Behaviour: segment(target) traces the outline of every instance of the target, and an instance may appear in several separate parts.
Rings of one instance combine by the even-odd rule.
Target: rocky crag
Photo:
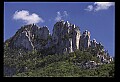
[[[52,53],[53,54],[58,53],[56,54],[66,53],[70,53],[76,51],[74,50],[88,51],[97,56],[102,62],[109,63],[111,61],[113,61],[113,58],[109,56],[109,53],[105,50],[103,45],[99,42],[98,44],[94,38],[91,42],[90,37],[90,32],[86,30],[81,34],[80,31],[79,27],[74,24],[69,23],[68,21],[64,22],[65,21],[61,20],[54,25],[53,29],[53,33],[51,35],[50,33],[47,26],[40,27],[35,24],[31,24],[22,26],[16,33],[14,36],[9,39],[5,41],[5,45],[7,42],[8,47],[12,48],[13,49],[23,49],[27,51],[38,50],[42,52],[47,55],[48,54]]]
[[[79,27],[74,24],[69,23],[68,21],[64,22],[65,21],[61,20],[54,25],[52,34],[50,34],[50,32],[47,26],[39,27],[38,25],[34,24],[25,25],[20,28],[13,37],[12,37],[8,39],[4,42],[4,47],[6,46],[13,50],[14,49],[18,49],[18,53],[21,57],[21,51],[23,50],[27,52],[29,51],[33,51],[37,50],[38,51],[44,55],[57,54],[66,54],[72,53],[78,50],[86,52],[89,52],[96,57],[97,57],[100,62],[93,61],[93,60],[77,62],[75,62],[73,63],[81,68],[88,69],[94,69],[98,67],[103,64],[108,64],[115,60],[110,56],[107,50],[105,50],[103,45],[99,42],[99,44],[95,39],[91,40],[90,37],[91,36],[89,31],[85,30],[82,34],[80,31]],[[16,71],[15,67],[13,67],[7,66],[9,62],[4,66],[4,71],[5,75],[11,76],[14,75],[15,69]],[[5,57],[10,56],[6,54]],[[11,52],[9,53],[13,53],[13,54],[15,53]],[[7,61],[8,60],[4,61],[7,62]],[[12,61],[11,59],[10,61]]]
[[[78,49],[82,50],[83,51],[88,51],[88,50],[92,53],[98,56],[99,58],[104,60],[106,55],[111,60],[112,60],[109,54],[105,49],[104,51],[104,47],[100,42],[98,43],[94,38],[91,42],[90,37],[90,32],[86,30],[81,34],[80,31],[79,27],[74,24],[69,23],[68,21],[64,22],[65,21],[61,20],[54,25],[53,29],[53,33],[51,35],[50,33],[47,26],[40,27],[35,24],[31,24],[22,26],[16,33],[14,36],[7,40],[6,41],[5,43],[8,43],[8,46],[11,48],[22,49],[30,51],[33,50],[46,51],[46,50],[51,53],[58,53],[56,54],[63,53],[69,53],[73,52]],[[46,54],[48,54],[47,51]],[[104,54],[105,56],[102,55]]]

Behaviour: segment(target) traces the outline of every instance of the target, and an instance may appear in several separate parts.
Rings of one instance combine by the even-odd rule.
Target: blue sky
[[[19,28],[25,24],[34,23],[35,23],[39,26],[48,26],[51,34],[52,32],[52,30],[55,23],[60,20],[68,21],[71,23],[76,25],[80,27],[80,29],[81,33],[86,30],[89,30],[91,34],[91,40],[95,39],[94,38],[98,41],[96,42],[101,42],[104,46],[106,50],[110,53],[111,56],[114,56],[115,50],[115,4],[113,3],[105,2],[107,3],[95,2],[4,2],[4,41],[9,38],[13,36]],[[36,20],[31,20],[34,18]]]

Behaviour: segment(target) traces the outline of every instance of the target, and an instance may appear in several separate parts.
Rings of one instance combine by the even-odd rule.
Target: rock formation
[[[14,36],[7,40],[6,41],[5,43],[8,43],[8,46],[11,48],[22,49],[31,51],[34,50],[38,50],[42,52],[45,51],[47,55],[47,52],[57,53],[57,54],[66,52],[69,53],[73,52],[78,49],[83,50],[90,50],[93,54],[98,55],[104,54],[107,55],[106,51],[104,50],[104,46],[99,42],[98,44],[97,42],[94,38],[92,42],[90,39],[90,32],[86,30],[82,33],[82,35],[81,36],[79,27],[74,24],[69,23],[68,21],[64,22],[65,21],[61,20],[54,25],[53,29],[53,33],[51,34],[50,34],[48,29],[47,26],[40,27],[35,24],[31,24],[22,26],[16,33]]]
[[[90,47],[90,32],[86,30],[85,30],[80,38],[80,49],[82,50],[86,49]]]
[[[79,28],[74,25],[71,25],[68,21],[64,22],[65,21],[62,21],[58,22],[54,25],[52,39],[53,37],[53,42],[56,47],[56,52],[60,53],[64,52],[68,52],[69,53],[75,51],[77,49],[79,49],[79,42],[80,36],[80,32]]]
[[[92,60],[86,61],[75,62],[74,64],[79,66],[80,68],[89,69],[95,69],[100,65],[109,63],[112,61],[114,61],[112,57],[110,57],[108,51],[104,50],[104,46],[99,42],[99,44],[94,38],[91,42],[90,37],[90,32],[86,30],[81,34],[80,35],[80,31],[79,27],[74,24],[69,23],[68,21],[64,22],[65,21],[61,20],[54,25],[53,29],[53,33],[51,34],[50,34],[48,29],[47,26],[40,27],[35,24],[31,24],[22,26],[16,33],[14,36],[9,39],[5,41],[5,45],[7,44],[8,47],[12,49],[20,49],[18,53],[19,53],[19,56],[22,56],[21,53],[22,50],[29,51],[36,50],[34,51],[39,50],[42,55],[57,54],[69,53],[73,52],[77,50],[86,51],[90,52],[93,56],[95,55],[100,61],[100,63],[97,62]],[[10,76],[14,74],[17,68],[13,67],[14,68],[6,66],[4,68],[4,72],[5,74]],[[22,67],[24,68],[20,68],[20,71],[26,71],[27,67]]]
[[[12,48],[23,48],[27,50],[40,49],[42,49],[46,45],[48,40],[49,32],[48,28],[45,26],[41,28],[34,24],[29,24],[31,25],[26,25],[20,28],[16,33],[10,40],[10,42],[9,46]]]

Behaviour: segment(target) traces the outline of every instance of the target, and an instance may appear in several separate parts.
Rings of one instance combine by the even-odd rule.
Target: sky
[[[108,49],[108,51],[111,56],[115,56],[115,3],[113,2],[4,2],[4,41],[8,39],[14,35],[18,29],[20,29],[22,25],[34,23],[41,27],[43,26],[47,26],[50,31],[51,34],[52,32],[53,27],[56,22],[61,20],[68,21],[71,23],[77,25],[75,26],[79,26],[81,34],[86,30],[90,31],[91,36],[91,40],[96,39],[97,42],[101,42],[104,46],[107,51]]]

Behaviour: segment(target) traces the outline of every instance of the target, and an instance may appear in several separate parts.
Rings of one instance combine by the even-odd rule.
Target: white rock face
[[[91,44],[90,41],[90,32],[86,30],[87,31],[84,31],[80,39],[80,49],[85,49],[89,48]]]
[[[80,30],[78,28],[78,26],[77,28],[74,24],[72,27],[72,31],[71,29],[72,33],[71,31],[72,35],[72,40],[73,44],[72,47],[73,45],[73,50],[79,49],[79,45],[80,35]]]
[[[48,35],[49,35],[49,31],[47,27],[46,26],[41,28],[34,24],[29,24],[31,25],[26,25],[24,26],[20,29],[18,31],[13,38],[13,45],[12,46],[17,48],[21,48],[19,47],[29,50],[33,50],[34,48],[37,49],[41,49],[46,45],[45,43],[47,43]],[[44,46],[43,45],[44,43]]]
[[[79,27],[75,27],[77,26],[70,24],[67,20],[65,23],[62,19],[62,21],[58,22],[54,25],[53,32],[53,33],[51,36],[48,29],[47,26],[45,26],[41,28],[39,27],[35,24],[25,25],[19,29],[15,35],[12,39],[13,42],[11,44],[12,47],[19,48],[23,48],[29,50],[37,49],[39,50],[43,49],[42,50],[49,48],[53,48],[51,50],[55,52],[56,53],[63,53],[65,51],[69,53],[70,53],[76,50],[77,49],[79,49],[80,32]],[[50,38],[51,37],[51,40]]]
[[[90,41],[90,32],[86,30],[85,30],[81,36],[79,27],[74,24],[69,23],[68,21],[65,22],[62,20],[58,22],[54,25],[53,29],[53,33],[50,35],[49,31],[47,26],[39,27],[35,24],[24,25],[21,29],[18,30],[14,36],[13,36],[9,45],[11,46],[9,47],[16,48],[22,48],[28,50],[35,50],[33,49],[40,50],[44,50],[54,53],[61,53],[65,52],[69,53],[73,52],[78,49],[82,50],[86,50],[90,48],[96,48],[99,50],[95,51],[95,54],[105,52],[104,49],[103,45],[101,43],[97,43],[95,39],[92,41]],[[109,60],[112,61],[112,59]]]
[[[58,22],[54,25],[52,39],[53,37],[53,44],[57,45],[56,46],[56,50],[59,54],[59,52],[64,52],[65,51],[69,53],[75,51],[73,50],[79,49],[79,45],[80,33],[79,27],[77,27],[74,25],[69,25],[71,24],[67,21],[68,22],[61,21],[59,22]]]
[[[72,41],[72,39],[70,37],[68,44],[69,45],[68,48],[68,53],[69,53],[73,52]]]

